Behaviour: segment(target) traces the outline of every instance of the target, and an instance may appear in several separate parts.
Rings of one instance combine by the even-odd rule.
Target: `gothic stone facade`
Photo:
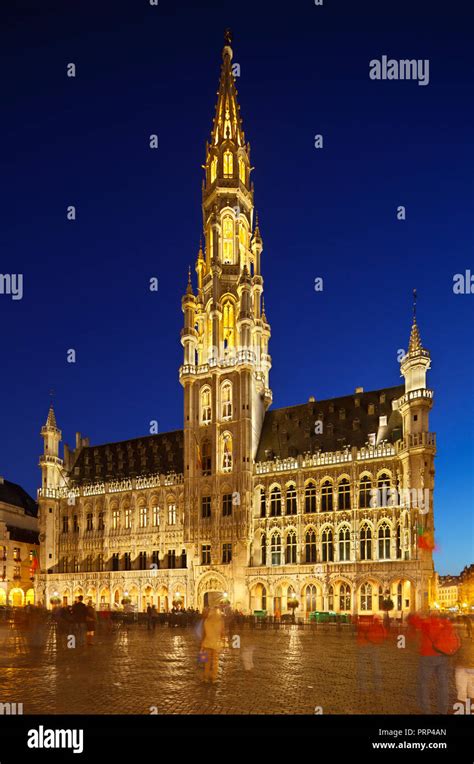
[[[316,610],[376,613],[391,598],[396,616],[428,604],[434,569],[428,540],[433,532],[434,434],[428,431],[433,392],[425,386],[430,357],[422,345],[414,317],[408,351],[400,365],[405,384],[370,392],[357,388],[353,395],[271,410],[269,324],[264,310],[261,266],[263,243],[254,209],[249,145],[243,131],[232,68],[232,48],[225,42],[215,118],[206,151],[202,206],[204,246],[199,249],[196,265],[197,289],[189,282],[181,303],[185,321],[181,334],[184,357],[179,374],[184,393],[184,430],[93,447],[78,434],[75,448],[59,456],[60,434],[52,407],[43,430],[42,486],[39,490],[41,561],[37,584],[39,598],[48,604],[53,595],[70,602],[80,592],[99,606],[120,607],[124,600],[143,610],[150,602],[163,611],[177,601],[198,608],[218,598],[243,611],[288,612],[290,597],[298,600],[297,616]]]

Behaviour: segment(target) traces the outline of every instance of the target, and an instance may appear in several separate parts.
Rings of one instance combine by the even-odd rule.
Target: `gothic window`
[[[371,497],[372,483],[368,476],[363,476],[360,481],[359,488],[359,508],[364,509],[370,508]]]
[[[402,584],[400,581],[397,586],[397,608],[399,611],[402,610]]]
[[[234,347],[235,333],[235,320],[234,305],[232,301],[228,300],[223,304],[223,335],[224,347],[225,349]]]
[[[372,533],[371,528],[367,525],[363,525],[360,531],[360,560],[372,560]]]
[[[87,515],[86,522],[86,530],[88,531],[92,531],[93,529],[93,517],[92,513],[88,513]]]
[[[340,528],[339,535],[339,561],[350,561],[350,531],[348,527]]]
[[[351,608],[351,592],[349,584],[341,584],[339,592],[339,609],[342,613],[342,611],[349,611]]]
[[[211,496],[203,496],[201,499],[201,515],[203,519],[207,519],[211,517]]]
[[[297,501],[296,488],[294,484],[290,484],[286,490],[286,515],[297,515]]]
[[[329,586],[328,591],[328,610],[330,611],[334,611],[334,590],[333,586]]]
[[[223,219],[222,226],[222,242],[223,246],[222,255],[223,264],[232,264],[234,261],[234,223],[232,218],[230,215],[226,215]]]
[[[201,564],[204,565],[210,565],[211,563],[211,549],[210,544],[203,544],[201,550]]]
[[[119,510],[115,508],[112,512],[112,528],[114,529],[118,529],[119,525]]]
[[[104,512],[102,511],[98,513],[98,529],[99,531],[103,531],[105,529],[104,516]]]
[[[390,478],[388,474],[383,473],[378,477],[377,484],[377,506],[383,507],[388,505],[389,501],[390,482]]]
[[[260,517],[265,517],[266,515],[266,500],[265,489],[261,487],[260,492]]]
[[[224,543],[223,546],[222,564],[227,564],[231,562],[232,558],[232,544],[230,543]]]
[[[221,388],[222,419],[225,420],[230,420],[232,417],[232,386],[230,382],[226,381]]]
[[[331,529],[324,529],[322,536],[322,562],[332,562],[334,558],[333,539],[333,534]]]
[[[67,534],[68,532],[68,518],[67,516],[63,516],[62,520],[63,522],[62,529],[62,533]]]
[[[211,445],[209,441],[204,441],[202,445],[202,457],[201,455],[202,463],[202,475],[207,476],[211,475],[212,468],[211,457]]]
[[[176,504],[173,503],[168,505],[168,524],[171,525],[175,525],[176,523],[177,516],[176,509]]]
[[[232,448],[232,436],[228,433],[224,433],[221,439],[222,445],[222,470],[225,472],[231,472],[232,470],[233,459]]]
[[[305,535],[305,563],[315,563],[317,558],[316,535],[314,531],[308,531]]]
[[[272,565],[277,566],[281,564],[281,537],[280,533],[274,533],[271,539],[271,561]]]
[[[240,157],[239,158],[238,162],[239,168],[239,178],[242,183],[245,184],[246,180],[246,169],[244,160]]]
[[[210,424],[212,416],[211,413],[211,391],[209,387],[204,387],[201,391],[201,424],[206,425]]]
[[[222,513],[224,517],[233,515],[232,514],[232,494],[225,494],[222,498]]]
[[[378,556],[380,560],[386,559],[390,559],[390,550],[391,534],[389,526],[383,522],[378,531]]]
[[[270,496],[270,517],[281,516],[281,491],[280,487],[276,486],[271,489]]]
[[[296,563],[297,559],[297,547],[296,534],[294,531],[290,531],[287,535],[286,542],[286,564],[292,564]]]
[[[261,563],[263,566],[267,564],[267,543],[266,536],[264,533],[261,538]]]
[[[213,157],[212,162],[211,160],[210,178],[210,182],[213,183],[216,178],[217,174],[217,157]]]
[[[305,600],[306,612],[311,612],[316,611],[317,607],[317,590],[315,585],[308,585],[305,590]]]
[[[315,483],[311,481],[306,485],[305,490],[305,513],[312,513],[316,512],[316,487]]]
[[[157,528],[160,524],[160,510],[159,506],[153,506],[152,509],[152,514],[153,520],[152,518],[153,526]]]
[[[127,528],[127,529],[132,527],[132,514],[131,509],[127,507],[125,510],[125,528]]]
[[[360,603],[360,607],[361,611],[368,611],[372,610],[372,587],[370,583],[366,583],[361,586]]]
[[[224,152],[223,160],[224,162],[224,177],[228,178],[233,176],[233,155],[231,151],[228,150]]]
[[[345,478],[340,481],[338,488],[338,510],[349,510],[351,507],[350,484],[348,480]]]
[[[321,495],[321,511],[324,512],[333,510],[333,486],[331,481],[327,480],[322,484]]]
[[[148,512],[147,507],[143,506],[142,505],[139,509],[139,527],[142,528],[146,528],[148,524]]]
[[[239,242],[243,250],[245,251],[247,247],[247,230],[246,226],[242,223],[240,223],[239,228]]]

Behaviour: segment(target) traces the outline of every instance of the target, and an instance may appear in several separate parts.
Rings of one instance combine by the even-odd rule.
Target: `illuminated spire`
[[[242,128],[242,120],[240,116],[240,108],[237,101],[237,91],[234,76],[232,72],[232,62],[233,52],[230,44],[232,40],[230,30],[225,31],[225,44],[222,53],[223,63],[222,63],[219,87],[217,94],[218,98],[211,136],[211,143],[216,146],[227,140],[231,140],[239,146],[244,146],[245,138]]]
[[[415,288],[413,291],[413,320],[410,337],[408,351],[409,354],[412,354],[423,349],[420,335],[419,330],[416,319],[416,310],[417,292]]]

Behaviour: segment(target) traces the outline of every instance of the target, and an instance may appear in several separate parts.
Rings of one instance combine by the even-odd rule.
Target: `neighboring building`
[[[0,606],[10,605],[15,606],[21,606],[34,603],[34,573],[39,555],[37,508],[35,501],[18,485],[0,477]]]
[[[43,430],[42,486],[38,493],[42,539],[39,596],[48,603],[55,590],[70,602],[79,593],[92,597],[97,605],[119,606],[125,596],[141,609],[152,602],[163,611],[176,600],[198,608],[218,597],[243,610],[288,611],[288,598],[296,593],[299,615],[316,609],[368,613],[379,612],[386,597],[393,600],[395,616],[428,605],[433,583],[432,543],[435,437],[428,427],[434,392],[425,385],[431,356],[423,346],[414,316],[407,352],[399,367],[405,383],[368,392],[361,389],[342,397],[271,410],[269,326],[263,302],[262,239],[255,215],[249,146],[244,135],[231,64],[232,52],[229,39],[224,48],[217,105],[210,141],[207,145],[202,206],[205,244],[196,257],[197,293],[192,290],[191,275],[182,303],[185,323],[180,336],[185,353],[179,376],[184,389],[184,430],[91,447],[78,433],[74,451],[64,447],[64,460],[59,457],[60,434],[52,407]],[[305,363],[288,348],[288,363]]]
[[[459,577],[453,576],[439,576],[437,584],[437,603],[442,611],[455,608],[459,605]]]
[[[462,607],[466,606],[470,611],[474,610],[474,564],[465,567],[461,572],[459,578],[459,600]]]

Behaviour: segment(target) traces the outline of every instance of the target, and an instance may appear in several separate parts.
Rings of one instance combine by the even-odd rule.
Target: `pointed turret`
[[[44,451],[40,458],[40,466],[42,470],[42,488],[56,489],[61,484],[61,476],[60,472],[63,462],[59,457],[59,444],[63,435],[57,425],[53,403],[51,402],[45,425],[41,429],[41,434],[44,444]]]
[[[216,146],[229,139],[239,146],[245,145],[245,138],[242,126],[242,120],[240,116],[240,107],[237,100],[237,92],[232,67],[233,52],[231,47],[232,37],[230,30],[226,30],[225,37],[225,43],[222,53],[223,60],[217,96],[218,96],[211,135],[211,144]]]

